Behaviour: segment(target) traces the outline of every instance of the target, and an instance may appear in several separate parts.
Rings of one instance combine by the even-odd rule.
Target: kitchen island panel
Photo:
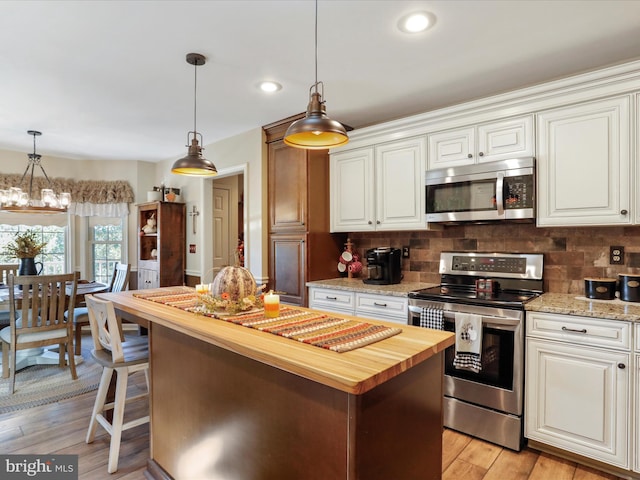
[[[155,478],[291,479],[319,480],[344,479],[386,480],[391,478],[439,480],[441,473],[441,441],[442,355],[426,361],[361,395],[350,394],[251,359],[154,323],[151,327],[151,458],[148,474]]]

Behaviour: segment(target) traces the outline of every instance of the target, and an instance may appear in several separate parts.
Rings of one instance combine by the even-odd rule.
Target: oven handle
[[[502,317],[498,317],[487,315],[480,315],[482,318],[482,323],[483,327],[506,330],[515,330],[522,322],[521,320]],[[444,311],[444,320],[452,323],[455,322],[455,312],[449,311]],[[409,306],[409,310],[412,316],[419,317],[422,308],[418,306]]]

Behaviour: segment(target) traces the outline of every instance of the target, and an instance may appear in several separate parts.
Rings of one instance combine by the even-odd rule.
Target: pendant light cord
[[[196,60],[194,63],[194,118],[194,139],[197,134],[196,122],[197,116],[197,71],[198,63]]]
[[[318,91],[318,0],[315,0],[315,88],[316,94]]]

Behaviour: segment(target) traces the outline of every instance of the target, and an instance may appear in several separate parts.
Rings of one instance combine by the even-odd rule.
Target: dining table
[[[31,365],[59,364],[59,355],[56,347],[40,347],[28,349],[18,350],[16,358],[16,372]],[[80,280],[77,284],[75,299],[75,307],[84,303],[84,296],[92,294],[102,293],[109,290],[109,285],[100,282]],[[10,293],[8,285],[0,284],[0,329],[9,325],[9,311]],[[23,291],[15,287],[14,290],[14,298],[18,302],[22,299]],[[75,361],[76,365],[82,363],[83,359],[81,355],[75,355]],[[72,291],[72,284],[70,283],[66,286],[67,292],[67,296],[70,296]]]

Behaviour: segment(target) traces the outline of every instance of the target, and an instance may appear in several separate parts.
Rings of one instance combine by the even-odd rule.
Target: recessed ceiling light
[[[278,91],[282,88],[282,85],[276,82],[272,81],[264,81],[259,84],[259,88],[263,91],[268,93],[272,93]]]
[[[402,32],[409,33],[419,33],[424,31],[431,27],[435,22],[435,16],[429,12],[416,12],[405,15],[398,21],[398,27]]]

